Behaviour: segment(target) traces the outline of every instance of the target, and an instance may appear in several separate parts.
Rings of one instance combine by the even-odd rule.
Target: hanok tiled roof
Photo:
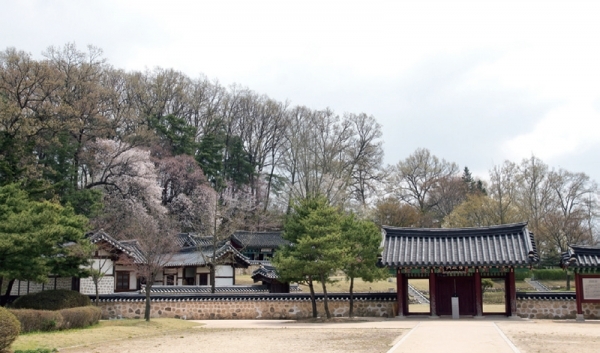
[[[288,245],[289,241],[285,240],[282,236],[280,231],[266,232],[257,232],[241,231],[237,231],[232,235],[231,239],[234,243],[242,248],[248,249],[249,248],[277,248],[280,246]]]
[[[185,248],[202,247],[208,247],[213,245],[213,236],[201,236],[195,233],[180,233],[175,236],[175,241],[179,247],[185,249]],[[224,245],[227,241],[226,239],[218,242],[218,246]]]
[[[533,234],[528,231],[526,223],[504,225],[475,228],[402,228],[383,226],[384,239],[381,263],[386,266],[403,267],[468,266],[528,266],[532,261],[537,261],[538,257],[533,238]]]
[[[277,280],[279,277],[274,266],[270,265],[264,265],[264,264],[252,272],[251,277],[255,282],[258,281],[262,281],[266,279],[269,280]]]
[[[203,266],[207,264],[207,260],[211,259],[213,255],[212,246],[208,247],[188,248],[174,254],[165,266],[166,267],[197,266]],[[215,253],[218,260],[228,255],[230,255],[237,261],[248,266],[250,265],[250,260],[233,247],[229,242],[228,242],[217,249]]]
[[[562,254],[561,264],[563,267],[567,266],[570,268],[591,268],[600,269],[600,247],[588,246],[581,246],[571,245],[569,250]]]
[[[136,241],[119,241],[110,236],[102,230],[100,230],[93,233],[89,233],[85,236],[87,236],[91,243],[95,244],[103,241],[109,244],[116,249],[130,256],[137,262],[143,262],[144,257],[140,250],[138,245]]]

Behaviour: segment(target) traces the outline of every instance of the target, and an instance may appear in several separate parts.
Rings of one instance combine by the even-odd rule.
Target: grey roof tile
[[[485,227],[473,228],[402,228],[383,226],[384,238],[382,257],[382,264],[389,266],[412,267],[450,266],[502,266],[506,265],[525,266],[530,264],[529,253],[533,254],[535,262],[538,258],[532,233],[528,231],[526,223],[513,224]]]

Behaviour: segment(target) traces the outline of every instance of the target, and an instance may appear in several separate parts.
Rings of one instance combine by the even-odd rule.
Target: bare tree
[[[438,204],[440,200],[431,197],[434,190],[439,187],[441,182],[456,175],[458,171],[457,164],[448,162],[443,159],[442,160],[431,154],[429,150],[419,148],[415,152],[392,168],[388,182],[388,188],[393,195],[417,208],[422,216],[421,226],[432,226],[430,222],[435,221],[427,217],[432,208]]]

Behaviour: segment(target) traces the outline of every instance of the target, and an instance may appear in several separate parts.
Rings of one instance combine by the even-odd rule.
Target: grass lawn
[[[541,283],[549,288],[554,291],[567,291],[566,286],[566,280],[539,280],[537,281]],[[571,278],[570,289],[570,291],[575,291],[575,282],[573,278]]]
[[[131,338],[147,336],[156,336],[174,332],[184,332],[200,325],[193,322],[175,319],[168,319],[153,319],[149,322],[142,320],[116,320],[102,321],[97,325],[83,329],[78,329],[50,332],[29,333],[20,335],[11,347],[14,350],[31,350],[39,348],[55,349],[77,346],[93,345],[102,342]]]

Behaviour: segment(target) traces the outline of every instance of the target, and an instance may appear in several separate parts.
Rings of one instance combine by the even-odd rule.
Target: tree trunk
[[[570,283],[570,275],[568,271],[566,271],[566,290],[569,291],[570,291],[571,288]]]
[[[211,293],[215,294],[216,290],[215,272],[215,268],[214,264],[210,264],[209,266],[210,272],[210,277]]]
[[[313,283],[312,276],[308,276],[308,285],[310,290],[310,294],[312,307],[312,314],[313,318],[317,318],[318,317],[318,313],[317,309],[316,300],[314,289],[314,285]]]
[[[328,307],[328,300],[326,286],[326,279],[324,275],[322,273],[320,276],[320,280],[322,284],[324,299],[324,308],[326,315],[327,319],[331,319],[331,314]]]
[[[352,277],[350,278],[349,297],[349,318],[352,318],[353,316],[353,289],[354,277]]]
[[[0,306],[4,307],[7,304],[15,279],[11,279],[8,283],[6,293],[5,291],[5,295],[0,298]]]
[[[96,296],[95,301],[95,305],[98,306],[99,304],[99,283],[98,283],[100,279],[96,279],[95,281],[94,279],[95,291]]]
[[[149,322],[150,321],[151,303],[151,296],[150,294],[152,285],[147,281],[146,285],[146,289],[145,298],[146,296],[145,303],[145,310],[144,317],[145,321]]]

